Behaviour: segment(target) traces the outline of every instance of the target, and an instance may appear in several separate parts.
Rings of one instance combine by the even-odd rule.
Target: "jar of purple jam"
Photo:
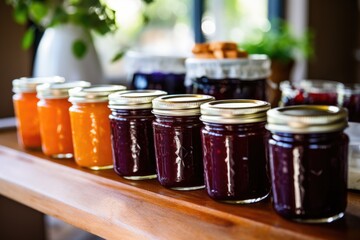
[[[270,103],[257,100],[220,100],[214,101],[201,105],[201,120],[204,124],[202,131],[203,157],[206,187],[210,197],[216,200],[231,203],[236,203],[241,204],[257,202],[267,197],[270,191],[270,179],[268,171],[266,156],[266,143],[268,136],[268,132],[265,128],[266,120],[266,111],[270,109]]]
[[[337,89],[342,88],[344,84],[337,82],[333,81],[321,80],[302,80],[295,83],[290,83],[289,81],[285,81],[280,84],[280,88],[282,93],[281,101],[279,105],[281,106],[304,105],[331,105],[338,106],[338,96]]]
[[[155,151],[157,165],[158,181],[165,187],[177,190],[192,190],[204,188],[204,177],[202,157],[201,128],[203,125],[199,118],[200,116],[200,105],[207,102],[214,100],[214,97],[206,95],[184,94],[178,95],[170,95],[159,97],[153,100],[153,112],[156,118],[153,124],[154,133]]]
[[[177,56],[163,56],[129,51],[125,58],[126,68],[128,73],[130,89],[140,90],[151,89],[163,90],[171,94],[182,94],[186,92],[184,83],[185,77],[185,58]]]
[[[187,68],[185,84],[188,93],[199,94],[205,94],[213,96],[218,100],[225,99],[249,99],[266,100],[266,81],[270,74],[270,59],[265,55],[254,54],[249,56],[248,58],[230,59],[206,59],[188,58],[186,61],[186,70]]]
[[[343,87],[338,88],[338,98],[339,106],[341,106],[347,109],[348,111],[349,117],[349,121],[352,122],[356,122],[360,123],[360,84],[354,84],[348,84]]]
[[[301,105],[272,109],[267,112],[268,120],[267,129],[271,131],[271,137],[269,141],[269,157],[272,181],[273,203],[276,212],[286,218],[296,221],[314,223],[331,222],[344,216],[347,201],[348,144],[349,140],[344,130],[347,126],[347,111],[341,107],[319,105],[309,106]]]
[[[110,117],[112,148],[114,156],[114,169],[117,174],[127,179],[136,180],[149,179],[156,178],[156,167],[153,136],[152,122],[155,118],[152,112],[152,100],[167,93],[159,90],[130,90],[113,93],[109,95],[109,107],[111,111]]]

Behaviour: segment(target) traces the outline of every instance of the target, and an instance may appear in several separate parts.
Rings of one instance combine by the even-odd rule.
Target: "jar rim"
[[[94,102],[107,102],[108,100],[108,95],[114,92],[121,91],[126,89],[126,87],[122,85],[107,85],[103,84],[101,85],[94,85],[87,87],[79,87],[73,88],[69,90],[69,101],[72,102],[76,103],[87,102],[91,103]]]
[[[167,94],[167,92],[160,90],[153,90],[149,89],[147,90],[128,90],[115,92],[110,94],[109,97],[109,108],[116,109],[145,109],[152,108],[152,100],[156,98],[157,97],[162,96]]]
[[[91,83],[86,81],[73,81],[73,82],[53,83],[47,83],[39,85],[36,87],[37,95],[38,98],[51,99],[67,98],[70,96],[69,95],[68,91],[73,88],[80,87],[87,87],[91,85]]]
[[[36,92],[36,87],[41,84],[50,83],[61,83],[65,82],[65,78],[58,76],[48,76],[46,77],[23,77],[16,79],[15,78],[12,82],[12,86],[13,86],[12,90],[14,93],[31,92]]]

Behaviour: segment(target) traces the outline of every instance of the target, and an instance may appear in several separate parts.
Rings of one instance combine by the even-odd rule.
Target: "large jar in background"
[[[18,141],[21,146],[28,149],[41,149],[41,138],[39,124],[39,120],[37,108],[37,103],[39,100],[37,97],[36,88],[39,84],[50,83],[64,82],[66,80],[64,78],[56,76],[51,77],[27,78],[21,78],[13,80],[13,92],[15,93],[13,96],[14,111],[15,111],[17,129]]]
[[[112,110],[110,115],[112,147],[114,156],[114,169],[116,173],[125,178],[133,180],[151,179],[156,177],[156,166],[152,123],[155,118],[152,112],[152,100],[167,93],[160,90],[129,90],[110,94],[109,97],[109,108]]]
[[[163,90],[170,94],[178,94],[185,93],[186,91],[184,83],[186,69],[184,64],[185,58],[174,56],[165,56],[153,55],[137,52],[128,52],[125,58],[126,67],[128,74],[129,84],[131,89],[139,90],[150,89]]]
[[[266,157],[266,149],[268,136],[268,132],[265,128],[266,120],[266,111],[271,108],[268,102],[256,100],[219,100],[206,103],[201,105],[201,120],[204,124],[202,131],[203,157],[206,188],[209,196],[216,200],[231,203],[240,203],[240,204],[257,202],[267,197],[270,191],[270,180]]]
[[[86,87],[92,85],[88,82],[84,81],[74,81],[76,82],[48,84],[44,84],[37,86],[37,97],[39,98],[39,102],[37,103],[38,109],[40,128],[42,143],[42,150],[45,155],[57,158],[69,158],[73,157],[73,143],[70,122],[69,109],[72,105],[68,100],[69,95],[67,90],[77,87]]]
[[[342,217],[344,214],[347,202],[348,145],[349,140],[344,130],[347,126],[347,113],[345,109],[334,106],[310,106],[301,105],[272,109],[267,112],[268,120],[267,129],[271,131],[271,137],[269,141],[269,156],[272,182],[273,202],[275,211],[283,217],[297,221],[310,223],[331,222]]]
[[[108,95],[112,93],[126,89],[126,87],[119,85],[96,85],[89,87],[80,87],[69,90],[69,100],[72,104],[69,110],[72,132],[75,162],[80,166],[89,168],[95,170],[107,169],[113,167],[113,156],[111,146],[110,123],[109,116],[111,112],[108,106]]]
[[[247,99],[266,100],[266,81],[270,74],[270,59],[265,55],[249,55],[249,58],[229,59],[206,59],[188,58],[186,61],[186,67],[187,71],[186,78],[186,84],[188,93],[199,94],[205,94],[214,96],[217,100],[224,99]]]
[[[158,179],[161,185],[165,187],[177,190],[192,190],[204,188],[204,178],[202,156],[201,131],[203,125],[199,118],[200,116],[200,105],[215,99],[211,96],[206,95],[184,94],[178,95],[170,95],[159,97],[153,100],[153,112],[156,118],[153,124],[154,135],[155,153],[156,158]]]

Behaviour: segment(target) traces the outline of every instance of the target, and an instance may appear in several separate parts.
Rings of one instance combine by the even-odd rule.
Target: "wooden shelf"
[[[259,203],[247,205],[234,205],[219,203],[210,199],[204,190],[184,192],[169,190],[159,185],[156,180],[136,181],[128,181],[115,174],[112,170],[92,171],[78,167],[72,160],[55,160],[44,157],[41,152],[26,152],[20,149],[16,141],[16,135],[14,130],[0,131],[0,194],[44,213],[58,218],[75,226],[107,239],[260,239],[298,239],[315,238],[338,239],[360,239],[360,194],[356,192],[349,192],[347,212],[345,218],[330,224],[311,225],[295,223],[279,217],[273,210],[269,199]]]

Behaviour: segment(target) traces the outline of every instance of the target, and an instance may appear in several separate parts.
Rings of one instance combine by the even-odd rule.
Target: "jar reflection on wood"
[[[203,156],[206,185],[207,190],[210,197],[216,200],[232,203],[251,203],[259,201],[267,197],[270,191],[270,181],[267,164],[266,155],[266,142],[269,134],[265,128],[266,118],[266,111],[270,108],[270,104],[264,101],[252,100],[220,100],[211,102],[201,105],[201,119],[204,123],[202,130]]]
[[[110,115],[112,147],[114,156],[114,169],[116,173],[125,178],[133,180],[149,179],[156,178],[156,165],[154,147],[152,122],[155,118],[152,112],[152,100],[167,93],[159,90],[130,90],[109,94],[109,107],[112,111]]]
[[[89,168],[95,170],[107,169],[113,167],[113,156],[111,147],[110,124],[109,118],[110,110],[108,107],[108,95],[111,93],[127,89],[123,86],[119,85],[93,85],[95,86],[80,88],[74,88],[68,91],[70,96],[69,100],[72,104],[69,110],[70,116],[74,149],[74,154],[75,162],[80,166]]]
[[[153,112],[156,118],[153,124],[154,132],[155,152],[157,165],[158,181],[165,187],[177,190],[190,190],[199,189],[204,187],[204,182],[202,156],[201,132],[202,123],[199,118],[200,114],[200,105],[215,99],[207,95],[179,94],[181,95],[169,95],[160,97],[153,100]]]
[[[296,106],[272,109],[268,113],[268,128],[272,135],[269,141],[269,153],[272,182],[273,200],[275,211],[282,216],[296,221],[313,223],[324,222],[330,222],[340,218],[344,215],[347,199],[348,144],[349,138],[343,131],[347,125],[347,113],[345,109],[333,106],[301,106]]]
[[[37,108],[37,103],[39,100],[37,97],[36,88],[39,84],[50,83],[64,82],[66,80],[64,78],[56,76],[53,77],[24,78],[15,79],[12,83],[13,85],[13,93],[14,91],[13,99],[14,109],[16,118],[17,132],[19,144],[23,147],[29,149],[41,149],[41,139],[39,123],[39,118]]]

